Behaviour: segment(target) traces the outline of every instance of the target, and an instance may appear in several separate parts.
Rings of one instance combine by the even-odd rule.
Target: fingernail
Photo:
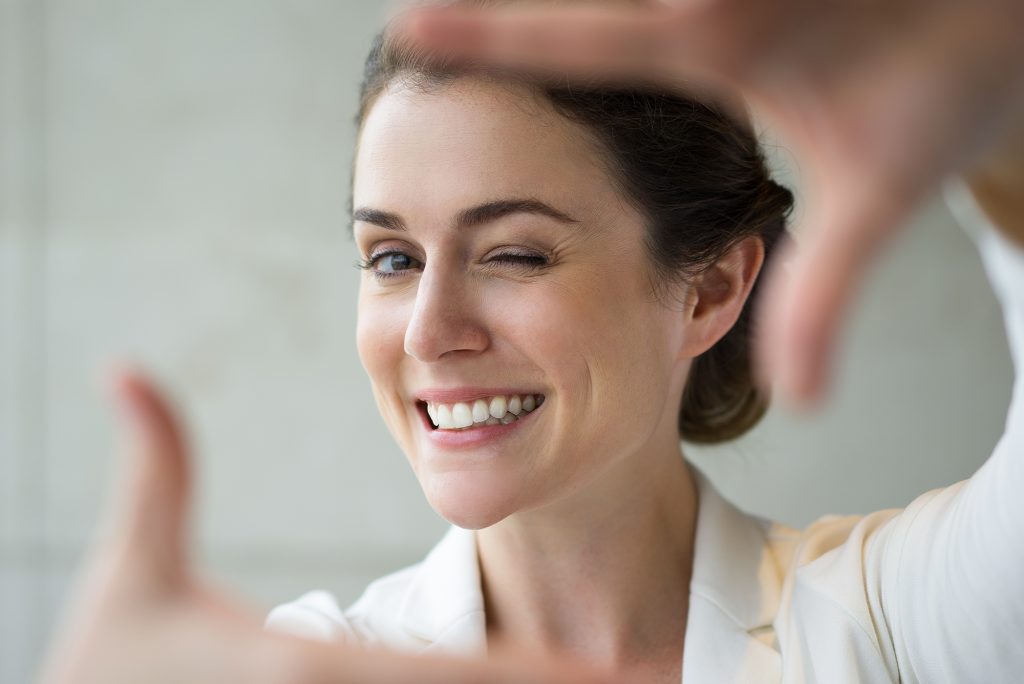
[[[132,374],[132,364],[122,359],[113,359],[100,364],[98,373],[99,377],[98,383],[108,396],[113,396],[120,392],[122,387],[127,383]]]
[[[114,404],[119,421],[125,429],[140,433],[144,432],[147,424],[147,417],[145,408],[141,403],[137,394],[133,391],[124,374],[120,372],[112,376],[110,396]]]

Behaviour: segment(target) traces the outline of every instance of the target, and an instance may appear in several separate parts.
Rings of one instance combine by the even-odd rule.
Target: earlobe
[[[731,329],[742,312],[764,261],[764,243],[758,236],[750,236],[740,241],[694,279],[692,291],[694,299],[692,308],[688,307],[687,336],[684,352],[687,357],[698,356],[709,349]]]

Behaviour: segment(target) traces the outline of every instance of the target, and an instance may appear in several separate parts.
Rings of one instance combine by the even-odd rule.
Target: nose
[[[446,358],[467,353],[479,353],[489,346],[489,338],[486,329],[477,315],[477,298],[472,288],[472,283],[454,274],[447,274],[427,267],[419,278],[413,312],[406,329],[404,347],[406,353],[422,362],[433,362]]]

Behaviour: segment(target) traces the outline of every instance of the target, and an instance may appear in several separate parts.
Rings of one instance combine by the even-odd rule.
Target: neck
[[[675,667],[681,659],[687,611],[698,495],[693,477],[683,459],[676,439],[661,446],[624,458],[581,491],[550,507],[516,515],[477,533],[490,639],[535,649],[574,654],[597,664],[621,668],[656,662]]]

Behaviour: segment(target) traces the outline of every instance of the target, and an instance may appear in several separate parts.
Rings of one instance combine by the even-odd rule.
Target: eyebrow
[[[509,198],[494,200],[468,208],[459,212],[454,222],[455,228],[464,229],[474,227],[514,214],[523,213],[544,216],[565,224],[577,224],[578,220],[539,200],[531,198]],[[397,214],[362,206],[353,212],[353,221],[361,221],[382,227],[389,230],[404,231],[408,229],[402,218]]]

